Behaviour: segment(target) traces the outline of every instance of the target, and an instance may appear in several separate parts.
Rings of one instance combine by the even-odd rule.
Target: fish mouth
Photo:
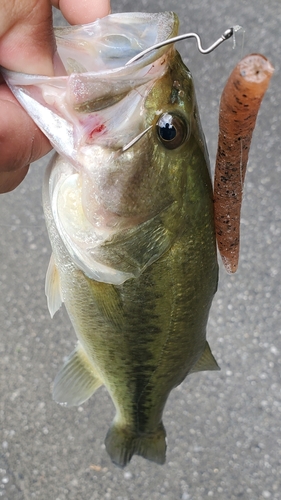
[[[125,147],[144,130],[141,112],[144,101],[153,83],[164,74],[174,50],[170,45],[165,45],[147,54],[138,61],[126,66],[126,64],[132,57],[155,44],[164,41],[177,35],[179,22],[177,16],[172,11],[154,14],[140,13],[113,14],[86,25],[56,28],[55,33],[58,53],[63,65],[57,65],[57,76],[51,77],[39,75],[26,75],[4,70],[3,75],[15,96],[31,117],[48,138],[57,152],[69,160],[75,167],[79,166],[81,156],[77,152],[81,146],[95,144],[114,149],[116,141],[116,131],[118,131],[117,150]],[[130,109],[130,120],[127,112],[123,117],[119,111],[121,106],[123,114],[125,109]],[[138,115],[138,120],[132,125],[132,115]]]

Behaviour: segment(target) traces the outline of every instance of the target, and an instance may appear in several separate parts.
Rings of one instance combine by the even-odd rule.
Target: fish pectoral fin
[[[195,372],[211,370],[212,371],[216,370],[220,370],[220,368],[215,359],[212,353],[209,345],[207,341],[206,342],[204,352],[196,363],[191,369],[188,374],[195,373]]]
[[[87,400],[102,384],[102,382],[97,375],[94,367],[80,343],[78,345],[68,358],[62,368],[58,373],[54,381],[53,398],[56,402],[69,406],[76,406],[81,404]]]
[[[60,289],[60,280],[58,270],[55,264],[54,257],[52,253],[50,260],[47,271],[46,275],[45,286],[45,293],[47,297],[47,301],[48,307],[51,317],[55,316],[54,315],[62,305],[62,301]]]
[[[142,457],[159,464],[164,464],[166,456],[166,433],[162,421],[154,432],[142,435],[135,434],[129,429],[119,426],[118,423],[113,423],[107,434],[105,441],[106,449],[113,463],[122,468],[128,464],[134,454],[142,456]]]

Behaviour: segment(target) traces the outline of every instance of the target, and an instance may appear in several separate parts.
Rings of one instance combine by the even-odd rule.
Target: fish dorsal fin
[[[52,318],[54,315],[62,305],[62,301],[60,289],[60,282],[58,270],[55,264],[54,257],[52,253],[50,260],[46,275],[45,286],[45,293],[47,297],[48,308],[51,316]]]
[[[203,353],[199,359],[189,372],[189,374],[201,371],[205,371],[209,370],[213,371],[216,370],[220,370],[220,368],[217,363],[212,353],[209,345],[207,341],[206,340],[205,348]]]
[[[74,351],[70,354],[62,368],[58,373],[54,381],[53,398],[56,402],[68,406],[78,406],[84,402],[102,385],[102,381],[98,377],[95,369],[80,343],[78,343]]]

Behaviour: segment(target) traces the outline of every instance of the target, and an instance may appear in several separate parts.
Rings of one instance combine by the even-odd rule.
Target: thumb
[[[53,57],[55,50],[55,43],[52,26],[52,15],[51,4],[49,0],[1,0],[0,13],[0,65],[10,70],[27,73],[38,74],[53,75]]]

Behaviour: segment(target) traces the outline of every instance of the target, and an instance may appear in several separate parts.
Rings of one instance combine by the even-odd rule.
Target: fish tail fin
[[[135,434],[129,430],[114,423],[109,430],[106,437],[105,442],[106,449],[113,463],[114,463],[120,467],[125,467],[130,461],[134,454],[142,456],[142,457],[159,464],[164,464],[166,456],[166,433],[162,422],[161,422],[155,432],[143,435]]]

